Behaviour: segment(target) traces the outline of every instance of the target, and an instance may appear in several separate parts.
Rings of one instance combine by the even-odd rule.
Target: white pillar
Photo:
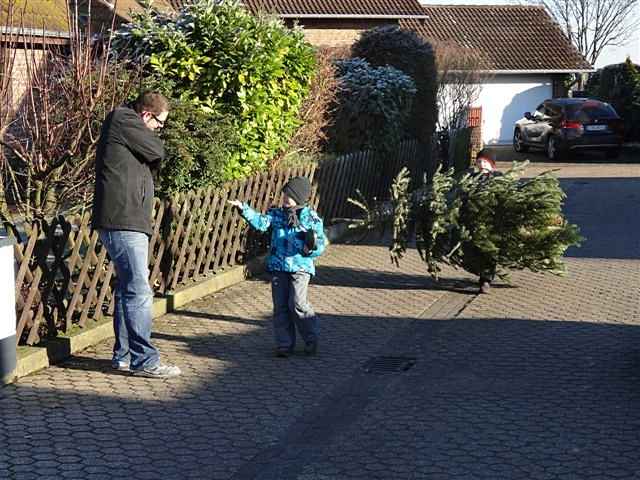
[[[16,314],[15,295],[14,242],[13,238],[0,237],[0,383],[7,383],[15,377],[16,359]]]

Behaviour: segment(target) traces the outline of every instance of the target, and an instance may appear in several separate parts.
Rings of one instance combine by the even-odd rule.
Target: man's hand
[[[242,209],[243,205],[242,201],[238,200],[227,200],[227,203],[233,206],[239,208],[237,209]]]

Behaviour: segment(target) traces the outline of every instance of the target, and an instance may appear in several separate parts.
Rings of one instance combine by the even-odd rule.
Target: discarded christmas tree
[[[405,168],[397,176],[391,188],[391,204],[376,208],[377,213],[372,213],[370,207],[360,202],[353,202],[367,210],[367,220],[362,221],[370,225],[373,218],[377,223],[392,222],[393,233],[390,249],[392,261],[399,264],[414,234],[417,248],[431,275],[437,279],[443,263],[461,268],[475,275],[484,276],[491,272],[504,279],[508,277],[509,271],[525,269],[561,275],[567,271],[561,258],[568,247],[581,243],[578,227],[567,222],[562,212],[562,207],[565,196],[557,179],[550,171],[529,179],[520,179],[527,163],[516,164],[502,175],[489,175],[477,173],[467,173],[459,177],[452,171],[444,173],[438,170],[431,181],[418,190],[410,192],[410,173]]]

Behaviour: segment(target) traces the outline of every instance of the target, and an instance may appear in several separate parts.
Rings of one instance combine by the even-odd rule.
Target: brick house
[[[30,64],[37,64],[42,60],[44,52],[43,45],[52,46],[59,46],[68,44],[69,38],[65,5],[64,0],[46,0],[30,2],[25,5],[23,13],[19,5],[14,6],[6,0],[2,0],[0,7],[0,23],[2,68],[10,70],[11,78],[7,85],[8,89],[6,101],[14,107],[18,105],[29,83],[28,72]]]
[[[314,45],[326,47],[336,47],[349,46],[356,40],[363,31],[380,26],[391,24],[399,25],[401,20],[410,20],[418,22],[427,18],[427,14],[423,10],[418,0],[321,0],[317,1],[299,0],[244,0],[245,6],[253,13],[264,12],[276,15],[284,20],[287,25],[292,26],[296,24],[302,27],[308,41]]]
[[[591,72],[593,68],[574,47],[543,7],[510,5],[423,5],[413,0],[392,0],[385,2],[370,0],[244,0],[251,12],[265,11],[277,15],[291,25],[297,23],[302,26],[309,41],[317,46],[346,46],[352,44],[363,30],[386,24],[395,24],[414,31],[435,45],[448,44],[476,52],[483,60],[481,68],[486,75],[476,107],[482,107],[482,139],[485,144],[504,144],[511,143],[514,123],[527,111],[532,111],[543,100],[568,94],[564,83],[567,75]]]
[[[482,59],[480,69],[489,76],[483,82],[477,106],[482,107],[482,139],[485,144],[509,144],[512,140],[515,122],[522,117],[525,111],[532,111],[545,99],[568,95],[565,83],[567,75],[591,72],[593,68],[576,49],[543,7],[527,5],[430,5],[425,5],[422,10],[427,14],[428,21],[401,20],[401,26],[415,31],[424,38],[435,43],[449,42],[463,48],[476,51]]]
[[[69,44],[70,35],[67,14],[66,0],[28,0],[25,4],[9,0],[0,0],[0,42],[1,56],[4,60],[0,62],[3,69],[11,68],[11,78],[8,84],[7,100],[14,109],[20,104],[29,83],[29,65],[39,65],[47,48],[63,48]],[[86,21],[91,8],[92,29],[94,33],[107,30],[111,27],[115,7],[106,0],[79,0],[78,5],[80,22]],[[143,8],[140,0],[118,0],[115,10],[117,24],[131,20],[130,12]],[[170,10],[172,8],[166,0],[155,0],[154,4],[157,8]]]

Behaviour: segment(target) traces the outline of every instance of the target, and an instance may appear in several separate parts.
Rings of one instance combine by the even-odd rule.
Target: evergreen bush
[[[339,153],[368,149],[372,149],[387,153],[393,151],[402,139],[406,138],[408,125],[416,90],[414,81],[398,69],[391,67],[373,67],[363,59],[355,58],[336,62],[338,73],[339,87],[334,123],[331,128],[329,137],[333,151]]]
[[[186,191],[208,186],[220,186],[226,178],[225,169],[228,159],[237,149],[237,139],[235,126],[233,120],[227,116],[208,114],[189,102],[174,100],[166,125],[160,134],[164,141],[166,156],[161,168],[161,175],[159,193],[164,196],[177,192]]]
[[[623,63],[608,66],[593,74],[587,85],[587,91],[589,95],[609,103],[614,107],[619,115],[623,118],[625,126],[625,138],[629,141],[640,141],[640,66],[634,65],[629,58]]]
[[[438,78],[434,50],[431,44],[422,39],[413,31],[403,29],[397,26],[383,26],[364,32],[352,48],[352,56],[363,58],[373,66],[392,66],[402,71],[413,79],[417,90],[409,123],[411,135],[418,139],[422,143],[425,154],[424,162],[431,161],[426,152],[430,152],[433,135],[438,116],[437,107],[437,100]]]

